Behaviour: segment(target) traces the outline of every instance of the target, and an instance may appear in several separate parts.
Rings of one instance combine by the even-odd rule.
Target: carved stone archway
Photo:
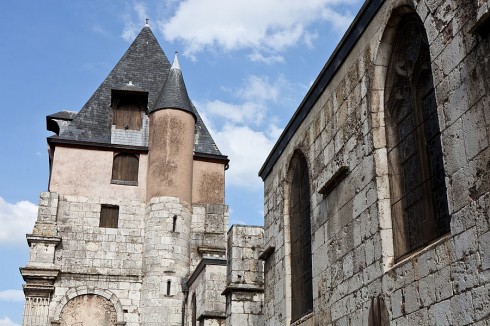
[[[126,324],[124,320],[124,313],[119,299],[110,291],[96,288],[89,288],[85,286],[80,286],[82,287],[73,288],[67,291],[57,305],[51,320],[51,325],[66,325],[89,326],[107,324],[101,323],[98,324],[86,323],[77,320],[76,323],[66,324],[67,319],[73,309],[77,310],[78,306],[89,307],[99,304],[110,312],[107,316],[101,314],[100,318],[111,318],[113,313],[115,317],[115,322],[106,325],[111,325],[122,326]],[[95,307],[94,313],[98,311]],[[66,306],[68,310],[64,310]]]

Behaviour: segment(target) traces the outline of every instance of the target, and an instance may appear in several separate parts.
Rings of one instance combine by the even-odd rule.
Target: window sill
[[[443,237],[438,238],[427,245],[416,250],[399,258],[399,260],[396,260],[389,270],[395,269],[400,266],[403,265],[409,261],[413,260],[412,259],[422,255],[427,252],[435,248],[435,247],[451,238],[453,235],[450,233],[447,234],[442,236]]]
[[[111,180],[111,184],[123,185],[130,186],[138,186],[138,182],[136,181],[117,180]]]
[[[305,324],[306,325],[310,325],[307,323],[305,323],[311,319],[313,323],[314,312],[312,311],[311,311],[309,312],[295,321],[290,324],[292,326],[298,326],[303,325],[304,322]]]

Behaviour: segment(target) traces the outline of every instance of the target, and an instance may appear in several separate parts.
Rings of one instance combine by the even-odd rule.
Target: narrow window
[[[138,176],[139,160],[137,156],[133,154],[123,153],[119,153],[114,155],[113,163],[112,176],[112,183],[120,184],[133,185],[137,185]]]
[[[114,205],[102,205],[101,207],[100,216],[99,227],[110,228],[116,228],[118,227],[118,223],[119,207]]]
[[[112,97],[113,119],[112,123],[117,129],[136,130],[140,130],[142,126],[142,117],[146,108],[147,98],[147,93],[141,92],[123,92],[113,91]]]
[[[177,217],[175,214],[173,217],[173,222],[172,231],[175,232],[176,232]]]
[[[443,166],[441,142],[428,42],[422,22],[416,15],[410,15],[402,21],[395,39],[387,73],[385,108],[391,200],[395,257],[399,258],[431,242],[449,231],[449,216]]]
[[[171,292],[171,282],[169,279],[167,282],[167,296],[169,296]]]
[[[303,155],[297,152],[293,157],[291,164],[292,170],[291,169],[292,176],[290,196],[290,211],[291,259],[292,307],[292,321],[295,321],[313,310],[312,273],[311,246],[310,203],[309,174],[306,161]]]
[[[192,326],[197,326],[197,322],[196,301],[196,297],[195,292],[192,297],[191,308],[191,314]]]

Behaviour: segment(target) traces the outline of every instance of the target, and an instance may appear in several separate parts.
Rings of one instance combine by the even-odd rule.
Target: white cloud
[[[136,37],[143,26],[145,22],[146,18],[149,18],[146,7],[143,3],[135,1],[130,9],[127,9],[123,16],[123,20],[125,21],[125,25],[121,37],[128,42],[132,42]],[[135,23],[133,19],[135,13],[138,21]]]
[[[14,204],[8,203],[0,196],[0,245],[25,245],[25,234],[31,233],[37,216],[37,206],[29,201],[21,201]]]
[[[284,63],[285,61],[284,57],[280,55],[271,55],[265,56],[257,51],[255,51],[247,57],[253,62],[261,62],[270,65],[276,63]]]
[[[276,103],[281,98],[280,94],[284,92],[289,86],[288,82],[281,76],[271,83],[267,77],[253,76],[249,76],[244,80],[243,84],[239,87],[231,89],[223,89],[236,97],[239,103],[231,103],[220,100],[209,100],[203,103],[196,102],[195,104],[199,107],[199,112],[202,112],[207,119],[206,123],[211,121],[210,126],[214,125],[214,118],[219,118],[224,119],[225,123],[245,125],[261,126],[264,122],[267,115],[268,108],[271,103]],[[272,117],[267,117],[267,121],[271,121]]]
[[[258,176],[258,172],[275,142],[276,139],[266,132],[262,131],[256,131],[247,126],[242,126],[231,124],[226,124],[220,131],[212,131],[213,136],[221,151],[230,157],[230,167],[226,175],[226,183],[232,186],[243,187],[252,190],[258,190],[262,186],[262,182]]]
[[[11,318],[5,317],[1,319],[0,320],[0,326],[19,326],[21,325],[17,324],[10,319]]]
[[[10,289],[6,289],[8,290],[4,290],[0,291],[0,301],[15,302],[23,302],[24,300],[24,294],[22,290]]]
[[[276,102],[280,94],[282,88],[286,82],[283,78],[279,78],[275,81],[272,84],[267,77],[254,76],[250,76],[245,79],[245,85],[242,87],[236,90],[236,94],[241,98],[248,101],[256,101],[261,103],[270,102]]]
[[[249,124],[260,125],[264,118],[265,108],[262,104],[253,102],[246,102],[239,104],[233,104],[224,102],[220,100],[214,100],[205,103],[204,111],[208,115],[220,117],[225,119],[233,123],[245,123]]]
[[[159,22],[160,29],[168,41],[181,40],[185,46],[184,55],[193,57],[199,52],[206,49],[217,48],[227,51],[242,49],[253,49],[252,53],[249,58],[256,61],[265,61],[266,63],[281,62],[280,56],[275,56],[273,52],[278,52],[302,42],[311,43],[311,34],[308,30],[315,22],[327,22],[331,24],[334,31],[343,31],[352,19],[352,15],[341,13],[335,6],[344,6],[355,1],[327,0],[270,0],[266,1],[258,0],[184,0],[179,4],[174,15],[170,19]],[[265,58],[259,54],[264,50],[274,55]]]

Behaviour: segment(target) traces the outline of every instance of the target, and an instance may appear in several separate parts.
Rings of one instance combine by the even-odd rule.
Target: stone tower
[[[79,112],[63,111],[47,116],[47,128],[56,134],[48,138],[50,162],[49,190],[41,194],[38,218],[32,233],[27,236],[31,254],[27,266],[21,269],[26,299],[23,325],[180,325],[191,323],[190,314],[204,321],[225,323],[225,298],[220,294],[226,286],[226,230],[228,223],[228,209],[224,202],[224,173],[228,163],[227,157],[221,154],[188,95],[177,57],[171,65],[147,24],[107,77]],[[190,293],[195,300],[196,292],[200,302],[188,307]]]

